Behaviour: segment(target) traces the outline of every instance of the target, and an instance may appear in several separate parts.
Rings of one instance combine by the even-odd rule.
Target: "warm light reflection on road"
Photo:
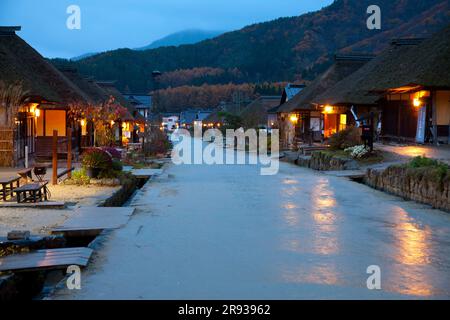
[[[312,217],[314,221],[312,243],[313,243],[314,253],[325,255],[335,254],[339,251],[337,233],[336,201],[333,191],[329,189],[328,180],[324,178],[320,178],[318,183],[313,187],[311,196],[312,206]]]
[[[395,226],[393,232],[396,250],[393,255],[397,263],[394,268],[393,279],[388,282],[389,289],[400,293],[419,296],[428,296],[433,294],[433,287],[425,273],[421,272],[422,268],[430,263],[430,254],[432,250],[431,235],[431,230],[427,227],[423,228],[415,223],[413,219],[408,216],[408,213],[399,207],[395,207],[392,213],[393,214]]]
[[[282,277],[284,281],[291,283],[309,283],[327,285],[335,285],[339,283],[339,278],[338,273],[335,266],[330,264],[319,263],[319,264],[304,266],[306,267],[299,267],[295,269],[284,270],[282,273]]]

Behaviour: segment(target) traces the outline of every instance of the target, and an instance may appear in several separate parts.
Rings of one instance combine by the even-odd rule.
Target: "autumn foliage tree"
[[[110,96],[108,100],[102,103],[96,104],[70,104],[68,115],[69,119],[76,121],[84,120],[93,124],[95,140],[95,144],[101,146],[108,146],[113,145],[115,141],[115,137],[113,129],[112,122],[118,122],[124,119],[127,114],[127,109],[116,102],[113,96]]]

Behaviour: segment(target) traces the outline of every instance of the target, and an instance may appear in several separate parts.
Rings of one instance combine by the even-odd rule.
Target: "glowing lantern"
[[[290,115],[290,121],[293,123],[297,123],[298,121],[298,117],[296,115],[292,115],[291,117]]]
[[[329,113],[333,112],[333,107],[329,105],[326,105],[324,108],[324,113]]]
[[[37,109],[34,110],[35,116],[36,118],[40,117],[40,109],[35,108]]]
[[[415,99],[414,97],[413,102],[414,107],[419,107],[421,106],[421,102],[420,99],[416,98]]]
[[[81,126],[84,127],[85,127],[86,123],[84,119],[83,118],[80,122]]]

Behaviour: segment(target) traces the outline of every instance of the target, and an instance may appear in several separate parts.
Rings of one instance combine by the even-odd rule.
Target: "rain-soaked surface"
[[[344,179],[325,175],[281,162],[279,175],[261,177],[258,166],[244,165],[195,165],[171,166],[164,176],[147,184],[130,205],[137,207],[137,213],[127,226],[110,235],[92,263],[82,275],[82,290],[60,290],[54,298],[62,299],[299,299],[354,298],[358,299],[397,298],[450,298],[450,215],[413,202],[407,202]],[[368,290],[366,268],[371,265],[378,265],[381,269],[381,290]]]

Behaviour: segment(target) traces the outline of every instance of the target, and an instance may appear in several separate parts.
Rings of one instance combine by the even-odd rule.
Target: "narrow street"
[[[259,167],[237,165],[219,166],[195,165],[171,166],[163,176],[147,184],[131,203],[138,211],[126,227],[111,234],[97,253],[93,263],[82,273],[82,290],[59,290],[53,298],[62,299],[307,299],[344,298],[366,299],[385,298],[450,298],[450,215],[413,202],[407,202],[344,179],[325,175],[281,162],[279,175],[259,176]],[[378,265],[381,269],[381,290],[368,290],[366,268],[371,265]]]

